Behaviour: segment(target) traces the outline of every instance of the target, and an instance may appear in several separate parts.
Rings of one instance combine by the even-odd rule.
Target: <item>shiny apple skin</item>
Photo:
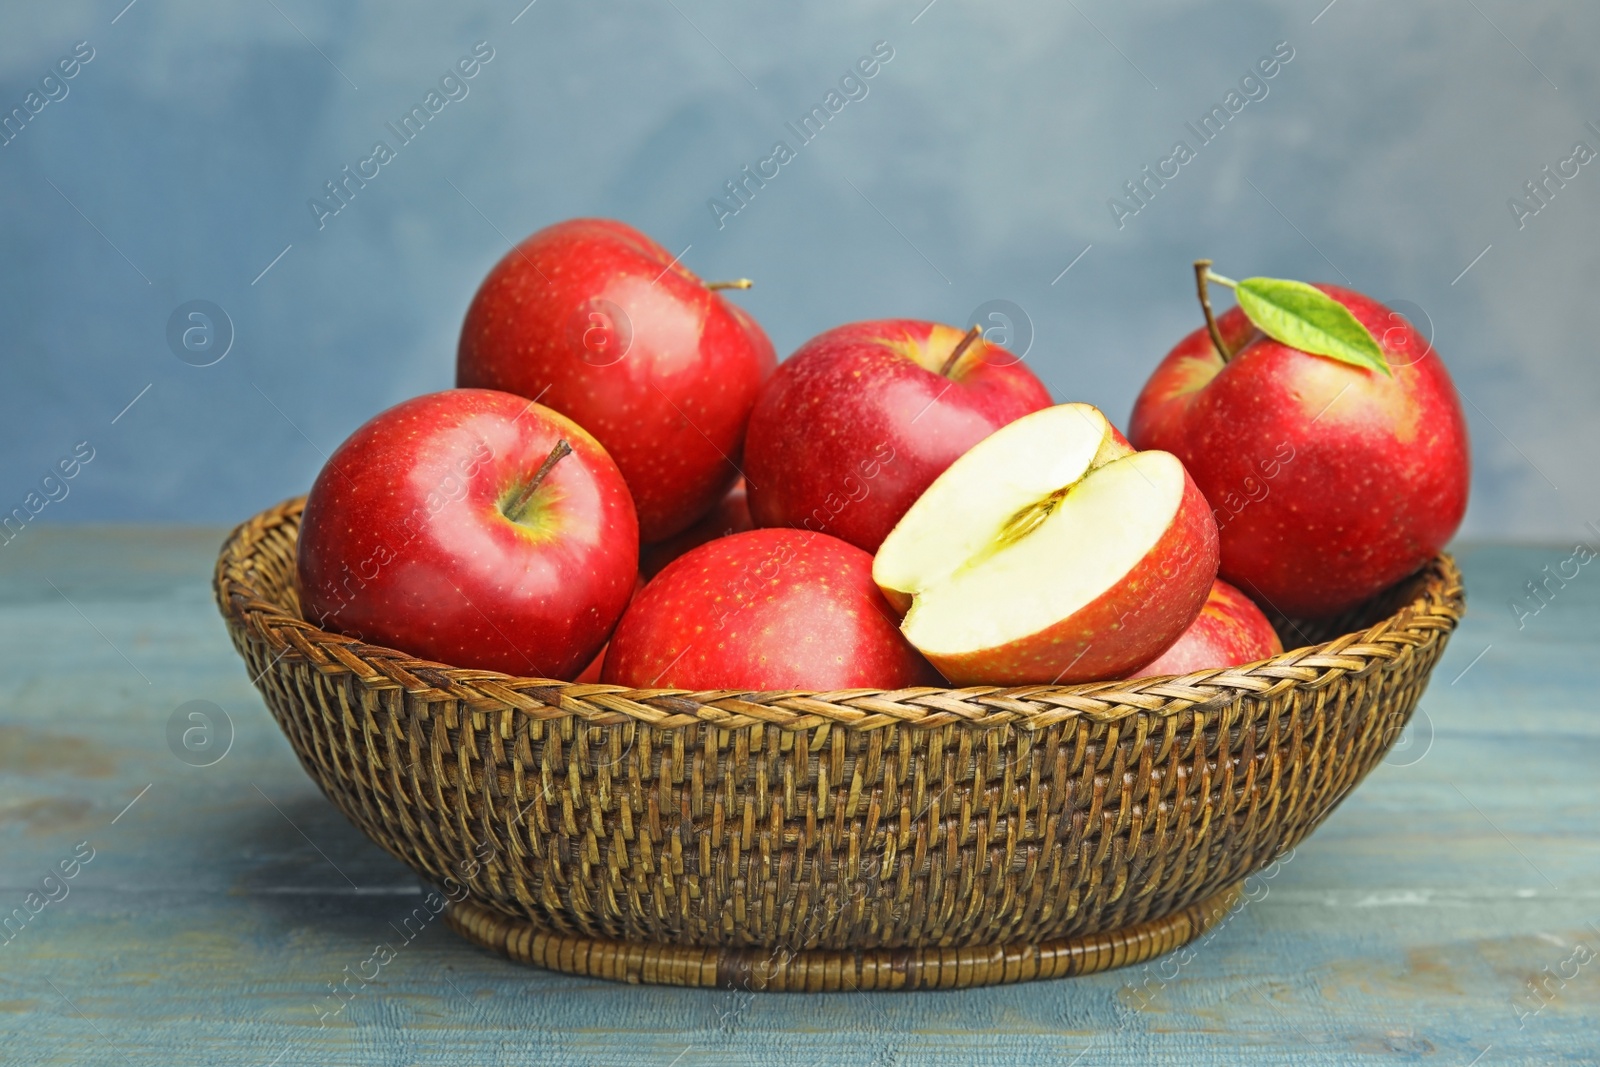
[[[653,577],[673,560],[693,549],[714,539],[755,528],[748,507],[747,489],[742,479],[736,483],[713,509],[689,528],[663,541],[643,546],[641,550],[641,576],[647,580]]]
[[[1199,614],[1173,645],[1145,667],[1130,674],[1130,678],[1166,675],[1183,675],[1202,670],[1238,666],[1270,658],[1284,651],[1278,635],[1260,608],[1242,592],[1218,578]]]
[[[585,668],[572,678],[575,683],[584,684],[595,684],[600,682],[602,667],[609,645],[609,640],[606,645],[602,646]],[[633,598],[643,587],[646,581],[646,577],[642,572],[637,578],[633,592],[630,596],[630,604]]]
[[[1173,520],[1144,558],[1106,592],[1071,615],[1039,631],[998,646],[958,654],[929,656],[930,662],[954,685],[1062,685],[1125,677],[1129,671],[1150,660],[1174,642],[1200,613],[1212,586],[1218,566],[1217,530],[1204,497],[1186,474],[1183,495]]]
[[[304,510],[297,552],[297,582],[303,614],[317,625],[453,666],[556,679],[571,677],[597,653],[620,616],[634,587],[638,554],[637,521],[623,476],[598,442],[567,417],[508,393],[459,388],[406,400],[365,423],[333,453],[311,490]],[[503,512],[562,438],[574,451],[556,463],[533,496],[533,528],[513,522]]]
[[[1052,404],[1048,391],[1026,366],[1003,348],[978,340],[966,351],[948,379],[938,372],[963,330],[918,320],[882,320],[846,324],[814,337],[783,362],[762,392],[751,417],[745,455],[752,516],[758,526],[802,528],[831,534],[872,553],[932,481],[977,442],[1009,422]]]
[[[672,561],[640,592],[617,626],[601,673],[604,682],[638,688],[774,690],[896,689],[920,685],[942,686],[942,680],[902,636],[896,616],[872,581],[870,554],[825,534],[785,529],[758,529],[713,540]]]
[[[626,224],[606,219],[575,219],[553,225],[528,237],[491,270],[472,301],[464,321],[457,355],[457,385],[505,390],[535,399],[575,419],[602,443],[624,474],[635,501],[642,538],[652,543],[684,530],[716,505],[737,476],[746,423],[760,387],[777,363],[772,345],[754,318],[705,285],[656,242]],[[622,309],[631,325],[631,344],[619,358],[621,329],[606,329],[609,318],[591,319],[590,314],[605,310],[597,300]]]
[[[1394,377],[1300,351],[1258,333],[1237,307],[1218,319],[1226,344],[1240,346],[1225,366],[1203,327],[1186,337],[1155,370],[1135,404],[1128,435],[1136,448],[1169,450],[1182,460],[1213,507],[1221,535],[1221,575],[1260,601],[1289,616],[1324,617],[1355,606],[1422,567],[1446,545],[1465,515],[1470,481],[1469,435],[1457,393],[1439,355],[1407,321],[1374,300],[1338,286],[1318,285],[1368,327],[1386,351]]]

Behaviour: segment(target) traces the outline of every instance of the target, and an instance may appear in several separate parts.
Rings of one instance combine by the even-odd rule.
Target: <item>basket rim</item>
[[[1318,689],[1341,677],[1381,667],[1449,635],[1465,610],[1460,570],[1449,552],[1442,552],[1407,579],[1418,583],[1416,596],[1370,626],[1249,664],[1168,676],[1059,685],[926,687],[886,690],[785,691],[641,689],[509,675],[489,670],[457,668],[320,628],[264,594],[248,577],[255,548],[270,535],[298,521],[306,497],[289,498],[234,527],[220,548],[212,590],[240,654],[247,639],[260,641],[268,651],[267,663],[253,681],[259,686],[267,672],[302,662],[326,676],[349,674],[365,689],[403,691],[422,700],[460,701],[475,712],[507,707],[543,719],[574,717],[597,727],[635,722],[666,729],[703,723],[730,729],[760,723],[791,731],[830,726],[865,731],[898,724],[929,729],[956,723],[987,729],[1011,724],[1033,731],[1076,717],[1109,724],[1132,717],[1168,718],[1186,712],[1219,710],[1246,696],[1265,700],[1291,687]]]

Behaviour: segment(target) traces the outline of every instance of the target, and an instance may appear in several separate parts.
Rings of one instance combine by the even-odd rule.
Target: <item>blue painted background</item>
[[[0,111],[21,106],[80,40],[94,53],[0,150],[0,511],[14,507],[81,441],[94,453],[39,521],[168,520],[231,522],[309,485],[324,453],[380,407],[451,383],[456,330],[478,280],[514,239],[567,215],[617,215],[650,232],[704,277],[753,276],[758,288],[740,296],[786,353],[820,329],[851,319],[911,314],[961,324],[985,300],[1011,300],[1032,320],[1031,360],[1059,397],[1097,402],[1120,422],[1153,362],[1198,321],[1188,263],[1209,254],[1222,272],[1345,281],[1427,322],[1466,396],[1478,463],[1468,534],[1571,541],[1600,513],[1596,444],[1600,163],[1586,166],[1519,222],[1506,202],[1583,140],[1600,149],[1599,7],[1504,0],[1396,5],[1364,0],[1275,3],[982,3],[966,0],[785,4],[773,0],[489,3],[99,0],[8,6],[0,17]],[[1107,202],[1177,140],[1282,41],[1294,56],[1137,214],[1117,220]],[[372,148],[480,40],[494,56],[337,215],[318,221],[306,202]],[[173,309],[197,298],[225,308],[236,334],[226,358],[205,368],[179,361],[165,338]],[[882,40],[894,56],[808,145],[786,131]],[[707,202],[783,138],[797,153],[739,214],[718,220]]]

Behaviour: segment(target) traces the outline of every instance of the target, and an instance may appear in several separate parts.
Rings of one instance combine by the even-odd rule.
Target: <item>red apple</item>
[[[569,677],[594,656],[619,618],[634,586],[639,548],[634,508],[621,473],[598,442],[568,418],[518,396],[488,390],[456,389],[407,400],[366,422],[333,453],[311,490],[302,518],[297,555],[298,592],[304,616],[318,625],[452,666],[558,679]]]
[[[1019,359],[975,333],[919,320],[886,320],[844,324],[813,338],[786,360],[763,390],[751,416],[745,453],[751,512],[758,527],[788,526],[828,533],[873,552],[920,495],[959,456],[1000,427],[1050,404],[1049,392]]]
[[[1198,615],[1176,642],[1152,662],[1130,674],[1130,678],[1164,675],[1182,675],[1201,670],[1242,665],[1269,658],[1283,651],[1278,635],[1259,607],[1238,589],[1218,578]]]
[[[943,683],[922,657],[908,645],[897,627],[897,618],[872,581],[872,558],[866,552],[827,535],[796,530],[753,530],[713,540],[674,560],[647,584],[624,615],[611,642],[602,673],[604,682],[641,688],[777,690],[895,689]]]
[[[1217,566],[1217,534],[1206,501],[1171,453],[1132,450],[1097,409],[1085,404],[1064,404],[1024,416],[981,441],[940,475],[887,536],[874,561],[873,576],[886,595],[911,602],[902,627],[907,637],[953,685],[1055,684],[1122,677],[1172,644],[1197,616],[1212,586]]]
[[[609,647],[609,641],[594,656],[583,670],[572,679],[575,683],[586,684],[592,684],[599,683],[604,660]],[[636,580],[633,592],[630,596],[629,604],[643,587],[646,581],[646,576],[642,572]]]
[[[687,528],[719,501],[735,478],[750,408],[776,362],[770,341],[749,315],[726,301],[651,239],[619,221],[577,218],[554,225],[527,238],[496,265],[483,282],[466,315],[458,348],[457,385],[501,389],[536,399],[578,421],[600,441],[620,467],[634,497],[643,541],[656,542]]]
[[[1426,340],[1402,317],[1363,295],[1334,286],[1316,286],[1343,306],[1379,341],[1394,376],[1291,347],[1258,332],[1237,306],[1216,319],[1229,358],[1224,359],[1204,326],[1190,334],[1159,364],[1135,404],[1128,435],[1137,448],[1169,450],[1181,459],[1213,508],[1221,539],[1221,575],[1286,615],[1326,616],[1356,605],[1426,564],[1454,534],[1465,512],[1470,476],[1467,430],[1457,394],[1441,360]]]
[[[661,542],[641,548],[641,576],[648,581],[670,562],[692,549],[717,538],[749,530],[754,527],[749,510],[745,482],[741,479],[728,492],[713,510],[686,530]]]
[[[587,666],[576,676],[571,680],[578,684],[595,684],[600,682],[604,658],[609,647],[609,643],[601,647],[600,651],[592,658]]]

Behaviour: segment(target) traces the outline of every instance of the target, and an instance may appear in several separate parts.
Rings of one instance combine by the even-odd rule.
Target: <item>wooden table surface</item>
[[[1533,600],[1524,585],[1573,556],[1568,548],[1480,546],[1460,550],[1471,607],[1398,749],[1272,877],[1252,880],[1249,902],[1189,955],[1092,977],[974,991],[906,994],[761,995],[610,984],[518,967],[464,942],[434,922],[334,1016],[331,987],[395,936],[389,925],[418,905],[418,880],[346,823],[301,770],[230,647],[208,586],[219,530],[30,528],[0,553],[0,920],[0,1062],[23,1064],[558,1064],[565,1065],[1060,1064],[1600,1064],[1600,714],[1587,668],[1600,666],[1600,563]],[[207,756],[206,737],[194,700],[221,708]]]

